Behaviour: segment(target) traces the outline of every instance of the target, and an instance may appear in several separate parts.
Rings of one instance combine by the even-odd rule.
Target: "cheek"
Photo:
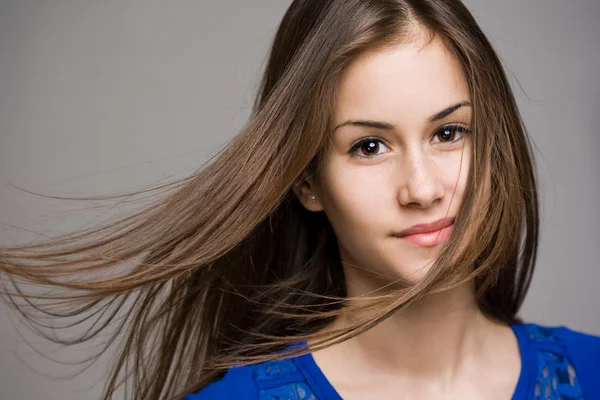
[[[452,203],[461,199],[467,184],[470,166],[471,152],[470,146],[466,144],[462,152],[458,151],[449,154],[439,158],[436,161],[436,174],[438,178],[444,186],[446,191],[445,196],[453,197]]]
[[[456,163],[458,166],[458,171],[456,172],[457,190],[458,194],[462,195],[463,194],[467,184],[470,170],[471,152],[470,145],[466,145],[462,153],[462,157],[460,156]]]
[[[361,230],[357,233],[368,231],[377,226],[378,215],[386,208],[394,207],[388,201],[393,198],[393,185],[388,178],[390,174],[381,168],[374,166],[362,166],[356,167],[332,163],[328,167],[323,169],[323,173],[320,177],[324,199],[324,209],[334,229],[341,234],[343,230]]]

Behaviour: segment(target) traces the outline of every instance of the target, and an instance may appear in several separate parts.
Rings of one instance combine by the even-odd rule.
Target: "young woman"
[[[46,315],[88,327],[75,342],[87,341],[108,330],[112,335],[106,346],[123,336],[123,344],[103,398],[111,398],[125,377],[134,399],[242,400],[427,399],[588,399],[600,397],[600,338],[561,327],[547,327],[523,323],[517,315],[532,278],[538,240],[538,198],[530,145],[502,66],[487,39],[463,4],[456,0],[295,0],[285,15],[276,36],[252,117],[244,129],[213,162],[189,178],[166,187],[169,191],[148,208],[106,226],[27,246],[0,248],[0,264],[9,300],[38,328]],[[59,293],[28,292],[24,282],[66,290]]]

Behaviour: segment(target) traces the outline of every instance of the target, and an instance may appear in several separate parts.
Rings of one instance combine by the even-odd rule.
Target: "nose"
[[[399,193],[399,200],[402,205],[406,207],[419,208],[428,208],[441,201],[444,195],[444,187],[440,170],[436,166],[433,160],[430,160],[422,154],[417,154],[407,157],[402,161],[403,167],[401,173],[403,177]]]

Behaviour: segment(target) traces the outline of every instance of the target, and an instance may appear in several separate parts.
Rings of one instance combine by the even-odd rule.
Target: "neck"
[[[408,377],[412,380],[432,380],[449,385],[460,375],[477,365],[485,364],[485,359],[489,354],[489,344],[497,341],[500,330],[506,339],[506,327],[498,329],[502,325],[484,315],[478,308],[471,285],[465,285],[446,292],[431,295],[422,301],[398,312],[377,326],[341,344],[325,350],[330,350],[328,355],[320,356],[315,353],[315,359],[320,360],[319,364],[327,364],[336,359],[345,359],[350,369],[359,364],[365,370],[372,371],[373,376],[391,375]],[[352,321],[347,319],[338,319],[331,327],[342,328],[349,325]]]

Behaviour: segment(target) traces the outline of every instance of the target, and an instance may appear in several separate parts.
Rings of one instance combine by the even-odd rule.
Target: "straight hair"
[[[521,322],[517,315],[530,284],[536,258],[539,222],[537,189],[531,145],[502,65],[493,49],[467,8],[458,0],[294,0],[282,19],[275,37],[250,119],[219,155],[186,179],[123,195],[100,197],[104,200],[122,200],[150,194],[156,197],[151,204],[109,223],[25,245],[0,246],[0,271],[4,297],[39,334],[61,344],[82,343],[107,334],[109,338],[97,357],[114,344],[119,349],[102,397],[109,400],[123,384],[133,399],[175,399],[205,387],[234,365],[243,365],[290,356],[281,350],[302,340],[310,340],[314,351],[357,335],[431,293],[444,291],[470,281],[475,284],[477,303],[485,314],[507,323]],[[410,41],[414,26],[424,27],[433,37],[438,36],[459,63],[467,82],[472,106],[472,154],[466,191],[450,238],[423,280],[413,285],[393,285],[360,299],[347,297],[336,235],[324,213],[311,213],[302,207],[292,189],[317,172],[329,145],[333,111],[341,74],[363,53]],[[319,331],[330,321],[350,312],[360,321],[344,331]],[[56,337],[46,318],[65,321],[64,330],[80,326],[81,335],[69,339]],[[32,289],[41,285],[53,290],[46,295]]]

